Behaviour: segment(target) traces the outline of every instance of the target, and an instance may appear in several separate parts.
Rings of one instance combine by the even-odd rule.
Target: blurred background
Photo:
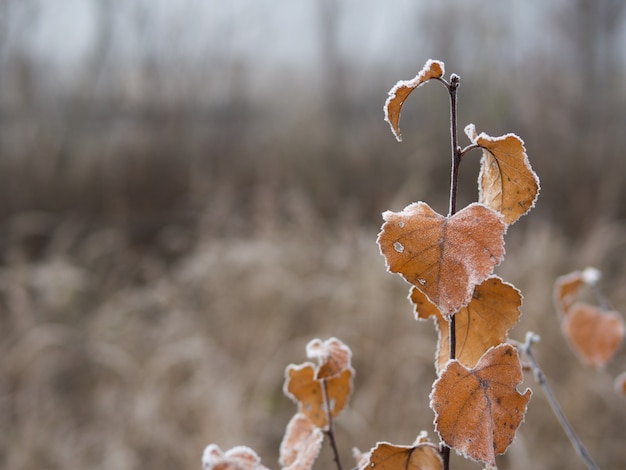
[[[246,0],[0,0],[0,467],[10,469],[73,468],[158,469],[199,468],[203,447],[213,441],[225,450],[240,443],[254,448],[268,467],[277,468],[279,441],[296,406],[281,393],[285,366],[306,360],[304,347],[311,338],[337,336],[352,348],[357,375],[351,405],[335,423],[345,468],[352,468],[351,447],[367,450],[381,440],[409,445],[423,428],[435,437],[427,398],[433,381],[436,332],[432,324],[414,322],[404,281],[388,273],[375,243],[385,209],[397,211],[419,199],[446,214],[449,182],[449,125],[447,92],[435,82],[424,86],[405,104],[401,125],[404,142],[397,144],[382,116],[387,92],[398,80],[413,78],[429,57],[445,61],[447,72],[460,74],[459,127],[472,123],[494,137],[511,131],[521,136],[543,187],[536,208],[508,230],[506,259],[496,272],[524,293],[523,317],[510,336],[521,341],[529,329],[543,337],[535,351],[566,413],[602,469],[625,468],[626,400],[613,392],[613,378],[626,369],[623,347],[604,371],[583,368],[562,337],[552,303],[552,284],[557,276],[592,264],[604,273],[601,287],[618,311],[626,309],[626,3],[619,0],[500,1]],[[535,392],[516,442],[499,461],[500,468],[583,468],[529,373],[525,383]],[[479,153],[469,154],[461,168],[460,205],[475,201]],[[331,451],[325,446],[316,468],[333,468]],[[452,468],[481,468],[455,456]]]

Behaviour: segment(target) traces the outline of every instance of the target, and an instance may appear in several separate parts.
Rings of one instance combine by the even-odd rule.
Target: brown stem
[[[441,451],[442,458],[443,464],[443,470],[449,470],[450,454],[450,447],[443,445]]]
[[[337,468],[337,470],[342,470],[339,453],[335,438],[332,416],[328,396],[327,383],[326,379],[322,379],[322,387],[324,403],[327,415],[328,429],[325,431],[329,439],[334,456],[334,460]]]
[[[456,206],[458,183],[458,173],[462,155],[461,150],[458,145],[457,118],[457,92],[460,82],[460,77],[453,73],[447,86],[450,97],[450,117],[451,121],[450,128],[451,134],[452,160],[451,171],[449,216],[456,214]]]
[[[536,379],[539,384],[542,388],[552,410],[579,457],[583,460],[589,470],[599,470],[597,466],[580,440],[575,433],[574,430],[566,418],[556,398],[547,382],[545,375],[538,365],[531,348],[533,344],[539,341],[539,336],[529,331],[526,336],[526,342],[518,346],[528,359]]]
[[[456,212],[458,181],[459,168],[462,156],[462,149],[458,146],[457,135],[457,92],[460,82],[460,78],[457,74],[452,74],[449,83],[443,80],[442,81],[446,86],[448,90],[450,98],[450,126],[452,153],[452,158],[450,188],[449,211],[448,217],[453,216]],[[456,328],[455,315],[450,316],[449,327],[449,359],[452,360],[456,358]],[[450,462],[450,449],[447,445],[442,444],[441,452],[443,463],[443,470],[449,470]]]

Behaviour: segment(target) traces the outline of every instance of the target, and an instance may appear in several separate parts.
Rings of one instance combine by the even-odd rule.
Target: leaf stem
[[[580,440],[575,433],[572,427],[566,418],[560,406],[549,385],[543,372],[540,368],[535,358],[531,348],[533,344],[539,341],[539,336],[529,331],[526,336],[526,340],[524,344],[519,344],[518,346],[528,359],[534,374],[536,380],[542,388],[552,410],[579,457],[583,460],[589,470],[599,470],[597,466]]]
[[[447,87],[450,98],[450,131],[452,152],[451,153],[452,160],[451,169],[450,187],[449,210],[448,218],[453,216],[456,212],[459,167],[463,153],[462,149],[458,146],[457,115],[457,92],[460,82],[460,77],[455,74],[451,74],[449,82],[441,80]],[[450,316],[449,327],[449,359],[453,361],[456,357],[456,326],[455,315]],[[450,447],[442,443],[441,453],[443,462],[443,470],[449,470],[450,464]]]
[[[458,182],[458,177],[459,167],[462,155],[461,150],[458,145],[457,130],[457,92],[460,82],[460,77],[455,74],[451,74],[450,81],[447,86],[450,97],[450,127],[451,135],[452,157],[450,191],[450,197],[449,216],[456,214],[456,205]]]
[[[442,444],[441,454],[443,463],[443,470],[449,470],[450,454],[450,447],[446,446],[447,445]]]
[[[458,145],[457,110],[457,91],[460,84],[460,77],[455,74],[451,74],[449,82],[442,81],[448,90],[450,98],[450,130],[452,151],[451,154],[452,158],[450,186],[449,211],[449,217],[453,216],[456,212],[459,167],[463,153],[463,151]],[[456,338],[455,315],[452,315],[449,324],[449,340],[450,349],[449,356],[450,360],[455,359],[456,355]]]
[[[321,379],[324,403],[327,415],[328,429],[325,431],[329,439],[334,456],[334,460],[337,468],[337,470],[342,470],[342,466],[341,463],[338,449],[335,438],[333,423],[328,394],[327,382],[326,379]]]

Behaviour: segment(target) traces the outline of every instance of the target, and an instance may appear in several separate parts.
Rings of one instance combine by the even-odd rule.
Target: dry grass
[[[141,253],[129,246],[123,233],[110,230],[96,232],[59,246],[68,236],[68,228],[56,228],[47,255],[34,263],[12,251],[0,273],[0,366],[0,464],[5,468],[189,468],[198,468],[203,447],[213,441],[225,449],[242,443],[256,448],[267,465],[274,468],[282,432],[295,407],[282,393],[283,370],[288,363],[305,361],[304,346],[312,337],[338,336],[353,348],[357,378],[350,408],[338,419],[338,437],[347,467],[351,466],[350,447],[369,448],[379,439],[409,444],[421,429],[432,430],[432,415],[427,398],[434,377],[434,326],[414,321],[406,298],[407,286],[397,277],[386,273],[375,243],[376,230],[346,226],[333,233],[289,229],[254,237],[199,237],[193,245],[184,234],[168,232],[168,239],[187,241],[186,254],[170,264],[152,253]],[[604,283],[618,310],[626,306],[622,253],[625,233],[621,227],[599,226],[585,243],[574,245],[548,226],[523,223],[511,229],[507,246],[508,256],[497,272],[524,291],[523,321],[512,333],[519,340],[529,328],[543,336],[536,352],[566,412],[602,468],[622,468],[626,463],[622,447],[626,402],[612,392],[612,378],[625,368],[626,356],[622,350],[607,371],[597,372],[581,367],[561,337],[551,303],[551,285],[556,275],[592,263],[612,276]],[[582,468],[548,408],[540,391],[531,378],[526,381],[535,390],[528,416],[512,449],[500,460],[502,468]],[[330,468],[330,452],[326,447],[317,468]],[[453,468],[479,468],[455,457]]]
[[[219,67],[196,76],[196,83],[177,94],[160,93],[159,79],[178,79],[165,62],[160,76],[145,79],[146,100],[135,107],[122,86],[84,104],[92,89],[78,89],[67,97],[48,96],[48,106],[35,100],[4,112],[0,130],[0,430],[0,467],[25,470],[46,468],[199,469],[203,447],[213,441],[225,449],[241,443],[257,449],[267,466],[275,468],[282,433],[296,406],[282,394],[283,372],[288,363],[305,361],[304,347],[311,338],[337,336],[352,348],[357,376],[351,406],[336,423],[346,469],[350,467],[352,445],[366,451],[379,440],[410,444],[422,429],[433,431],[428,395],[434,378],[435,330],[432,324],[415,322],[407,298],[408,288],[399,277],[388,274],[375,243],[381,210],[397,210],[420,198],[441,212],[447,207],[449,151],[447,103],[443,92],[424,93],[403,116],[404,145],[398,146],[382,121],[381,106],[387,90],[400,77],[383,67],[360,74],[345,68],[352,84],[360,76],[368,91],[348,90],[339,115],[330,114],[310,82],[290,80],[295,86],[259,100],[238,95],[238,83],[216,103],[206,96],[207,82],[225,72]],[[471,122],[492,135],[513,130],[524,137],[532,163],[544,184],[537,208],[509,230],[505,263],[496,271],[525,295],[522,321],[512,333],[520,341],[528,329],[543,337],[535,352],[573,424],[602,468],[626,468],[623,448],[626,401],[613,393],[611,380],[626,367],[623,348],[605,372],[582,368],[561,336],[552,305],[552,283],[558,275],[592,264],[606,273],[603,285],[617,310],[626,311],[624,171],[622,154],[613,150],[624,148],[624,95],[621,81],[602,120],[589,120],[589,110],[600,110],[593,99],[562,84],[580,74],[536,65],[496,79],[504,88],[486,86],[477,66],[462,73],[475,82],[465,81],[460,125]],[[502,468],[582,468],[531,376],[526,383],[535,389],[528,416],[513,447],[500,461]],[[461,204],[475,200],[478,157],[463,164]],[[332,468],[330,452],[326,447],[316,468]],[[480,467],[454,457],[454,469]],[[9,87],[2,96],[18,96]]]

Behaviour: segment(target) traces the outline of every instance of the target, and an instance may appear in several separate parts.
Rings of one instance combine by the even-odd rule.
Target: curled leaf
[[[465,456],[488,464],[495,467],[495,455],[504,453],[513,440],[517,429],[523,420],[531,393],[529,388],[521,395],[516,388],[523,380],[522,370],[517,350],[509,344],[502,344],[487,351],[479,361],[475,368],[468,369],[455,360],[450,361],[434,384],[431,396],[431,406],[435,412],[435,423],[436,429],[444,443]]]
[[[554,285],[553,299],[558,313],[562,315],[566,315],[571,307],[576,301],[582,288],[586,285],[591,286],[595,286],[601,278],[601,272],[597,269],[592,267],[588,267],[581,271],[575,271],[557,278]]]
[[[522,299],[520,291],[510,284],[506,283],[496,276],[492,276],[476,287],[471,300],[467,306],[462,308],[455,314],[456,338],[456,359],[463,365],[469,368],[474,367],[478,361],[489,348],[496,346],[507,341],[509,331],[519,320],[521,314],[520,310]],[[449,358],[449,323],[436,308],[419,290],[413,288],[410,295],[410,300],[415,304],[416,315],[419,319],[433,317],[436,323],[439,334],[436,365],[438,374],[444,368]]]
[[[585,284],[581,271],[574,271],[574,272],[558,277],[555,282],[553,295],[554,303],[558,313],[562,315],[566,315],[571,306],[575,303],[581,289]]]
[[[472,142],[483,149],[479,179],[479,202],[484,204],[501,213],[507,226],[512,224],[529,211],[534,205],[539,192],[539,179],[531,167],[522,140],[514,134],[508,134],[497,137],[491,137],[484,133],[476,135],[475,125],[471,124],[466,127],[465,131]]]
[[[346,406],[352,390],[352,382],[354,371],[351,367],[346,368],[338,376],[319,380],[315,378],[316,370],[314,364],[308,362],[300,365],[289,365],[286,370],[286,378],[283,389],[285,394],[298,404],[298,411],[304,414],[320,429],[326,429],[328,425],[323,389],[325,380],[328,396],[331,416],[336,417]]]
[[[594,367],[601,368],[611,359],[619,347],[625,335],[625,327],[624,322],[620,314],[614,311],[606,311],[584,302],[577,302],[568,309],[568,314],[562,320],[562,328],[564,334],[583,362]]]
[[[292,418],[287,426],[285,434],[281,443],[279,462],[284,470],[310,470],[318,456],[321,449],[324,436],[320,428],[316,427],[306,415],[301,413],[296,413]]]
[[[385,221],[377,240],[390,272],[399,273],[410,283],[422,291],[439,310],[447,318],[469,302],[475,287],[488,277],[504,255],[504,235],[506,227],[499,214],[489,208],[477,203],[471,204],[449,218],[437,213],[423,201],[409,205],[400,213],[388,211],[382,214]]]
[[[384,105],[385,121],[389,123],[393,134],[399,142],[402,141],[399,124],[401,110],[405,100],[413,90],[429,80],[435,78],[440,78],[444,72],[444,66],[443,62],[431,59],[427,61],[422,69],[417,76],[410,80],[405,80],[397,82],[391,89],[388,94],[389,95]]]
[[[429,441],[424,435],[420,435],[414,444],[410,446],[396,445],[385,442],[380,442],[370,451],[368,460],[362,465],[357,468],[364,469],[369,468],[381,470],[441,470],[443,467],[443,462],[438,447]]]
[[[215,444],[210,444],[204,450],[202,458],[203,470],[269,470],[260,463],[260,459],[255,451],[245,446],[236,446],[224,452]]]
[[[306,347],[307,356],[311,359],[318,359],[318,367],[316,373],[316,379],[327,378],[339,375],[344,370],[350,366],[351,356],[351,351],[349,347],[336,338],[331,338],[323,342],[318,339],[314,339],[309,342]]]

